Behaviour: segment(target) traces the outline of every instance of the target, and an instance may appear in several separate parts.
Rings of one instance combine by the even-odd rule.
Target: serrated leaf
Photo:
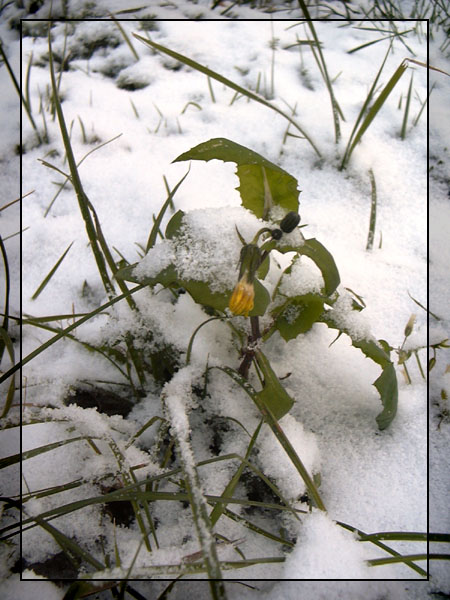
[[[273,370],[268,360],[262,352],[259,350],[256,354],[257,363],[264,377],[264,388],[256,395],[271,412],[277,420],[281,419],[292,407],[294,402],[282,385]]]
[[[278,166],[272,163],[257,153],[226,138],[216,138],[203,143],[180,155],[173,162],[188,160],[202,160],[206,161],[217,159],[226,162],[233,162],[237,164],[237,173],[240,183],[239,190],[243,206],[251,211],[259,218],[267,218],[269,209],[274,205],[279,205],[289,211],[298,211],[298,200],[299,192],[297,188],[298,183],[296,179]]]
[[[319,318],[323,311],[324,303],[321,298],[312,294],[308,294],[303,296],[298,296],[292,299],[285,310],[276,318],[275,326],[278,330],[285,341],[288,341],[297,337],[300,333],[304,333],[310,330],[312,326]]]
[[[398,397],[398,387],[395,368],[390,359],[390,355],[388,351],[389,346],[384,340],[380,340],[378,345],[375,340],[361,339],[353,339],[350,333],[345,329],[339,327],[333,322],[332,309],[322,316],[321,321],[325,323],[328,327],[338,330],[340,333],[344,333],[350,337],[353,346],[360,349],[364,354],[382,367],[382,373],[373,384],[379,393],[383,406],[383,410],[376,418],[380,430],[387,428],[395,417],[397,411]]]

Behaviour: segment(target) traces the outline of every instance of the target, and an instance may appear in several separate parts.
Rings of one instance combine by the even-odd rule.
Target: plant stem
[[[251,335],[248,336],[248,340],[247,347],[244,353],[244,357],[238,370],[239,374],[246,379],[248,378],[248,372],[255,355],[255,345],[257,341],[261,338],[259,323],[259,317],[257,316],[250,317],[251,329]]]

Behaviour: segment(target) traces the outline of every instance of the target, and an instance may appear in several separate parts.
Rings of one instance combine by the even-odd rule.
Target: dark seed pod
[[[271,232],[272,238],[276,240],[280,240],[283,234],[283,233],[281,229],[272,229]]]
[[[300,221],[300,215],[293,211],[291,211],[285,215],[280,224],[280,228],[283,232],[288,233],[292,232],[299,223]]]

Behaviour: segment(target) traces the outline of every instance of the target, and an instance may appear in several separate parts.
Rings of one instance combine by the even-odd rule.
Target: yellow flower
[[[254,308],[254,285],[248,281],[246,273],[244,274],[235,286],[234,290],[229,302],[229,307],[232,312],[237,315],[241,315],[242,314],[247,317],[249,312]]]

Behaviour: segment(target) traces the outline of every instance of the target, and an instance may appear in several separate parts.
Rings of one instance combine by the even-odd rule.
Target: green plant
[[[224,138],[217,138],[199,145],[178,157],[175,161],[217,159],[236,163],[240,185],[239,189],[243,207],[264,221],[264,226],[256,231],[252,240],[248,243],[239,231],[240,223],[236,221],[236,246],[241,245],[240,256],[235,256],[240,268],[238,282],[234,285],[229,277],[227,281],[217,281],[218,273],[226,271],[227,264],[217,265],[216,257],[209,257],[212,267],[208,270],[208,256],[202,253],[201,246],[210,247],[212,234],[204,230],[205,239],[201,239],[201,233],[190,224],[189,216],[178,210],[167,225],[165,245],[166,257],[162,261],[162,268],[154,270],[151,252],[140,265],[130,265],[116,273],[116,278],[153,286],[159,284],[166,288],[185,289],[196,302],[204,306],[209,314],[226,319],[232,314],[250,317],[251,333],[241,349],[243,358],[237,372],[242,378],[247,379],[250,366],[254,364],[266,386],[270,380],[274,386],[268,391],[264,386],[259,395],[267,409],[279,420],[293,405],[278,380],[269,375],[270,366],[259,346],[277,332],[287,341],[307,332],[316,323],[322,323],[351,337],[353,345],[382,367],[382,374],[374,384],[379,392],[384,409],[376,419],[381,430],[391,423],[396,414],[397,386],[395,371],[386,342],[352,332],[352,314],[364,308],[355,301],[350,302],[347,292],[337,290],[340,280],[339,273],[332,256],[316,238],[305,239],[296,225],[299,221],[297,181],[291,175],[253,151]],[[322,275],[322,285],[298,291],[288,284],[293,280],[302,255],[314,261]],[[294,253],[291,263],[278,275],[278,282],[271,296],[263,283],[271,268],[270,253]],[[188,254],[193,262],[206,263],[202,271],[185,269],[181,260]],[[246,324],[236,323],[238,340],[245,339]],[[259,329],[262,317],[265,323],[264,330]]]

